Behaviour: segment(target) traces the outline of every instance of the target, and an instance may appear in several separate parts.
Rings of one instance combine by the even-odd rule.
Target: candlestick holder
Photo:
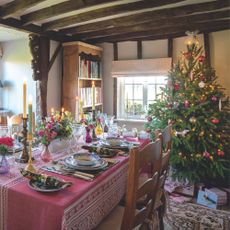
[[[97,138],[95,131],[95,126],[92,131],[92,136],[93,140],[96,140]],[[95,112],[97,111],[93,110],[92,111],[92,119],[94,123],[96,120]]]
[[[36,170],[33,165],[32,162],[32,135],[30,135],[29,139],[28,137],[29,141],[29,158],[27,166],[26,165],[25,170],[32,172],[36,172]]]
[[[20,163],[27,163],[29,159],[29,155],[27,145],[27,132],[28,134],[27,125],[27,118],[22,117],[24,118],[22,118],[23,122],[23,132],[22,130],[23,137],[22,141],[23,145],[23,149],[20,155],[15,160]]]

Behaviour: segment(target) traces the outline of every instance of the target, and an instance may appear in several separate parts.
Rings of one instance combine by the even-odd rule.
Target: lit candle
[[[23,85],[23,118],[27,118],[26,105],[27,107],[26,100],[26,95],[27,87],[26,80],[24,80]]]
[[[65,111],[63,107],[62,106],[61,112],[61,116],[63,119],[64,115],[64,111]]]
[[[32,125],[33,127],[32,123],[33,125],[32,120],[32,95],[29,95],[28,104],[28,134],[29,140],[32,140],[32,130],[33,128]]]
[[[55,115],[54,114],[54,108],[51,108],[51,116]]]
[[[219,107],[219,111],[223,110],[222,109],[222,102],[220,98],[219,101],[219,105],[218,103]]]
[[[96,82],[92,81],[92,110],[95,110],[95,83]]]
[[[75,111],[75,120],[78,121],[79,119],[79,100],[78,96],[76,96],[76,100]]]

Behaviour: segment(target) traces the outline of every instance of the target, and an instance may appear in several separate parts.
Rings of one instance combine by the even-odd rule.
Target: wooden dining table
[[[25,164],[15,163],[8,174],[0,174],[0,230],[44,230],[75,229],[83,230],[92,229],[97,226],[100,221],[117,205],[125,193],[127,177],[128,163],[128,156],[115,156],[116,163],[111,166],[106,170],[101,173],[92,181],[86,181],[79,178],[55,174],[51,172],[42,172],[46,174],[54,176],[72,182],[72,186],[66,188],[60,191],[50,193],[44,192],[39,192],[32,189],[28,186],[28,179],[21,175],[19,169],[25,167]],[[32,152],[35,159],[33,163],[36,169],[40,170],[46,164],[40,160],[41,148]],[[54,159],[57,160],[68,155],[68,151],[64,150],[53,154]]]

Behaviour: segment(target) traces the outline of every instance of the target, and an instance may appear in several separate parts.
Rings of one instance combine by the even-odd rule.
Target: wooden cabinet
[[[81,42],[69,42],[63,44],[64,50],[63,70],[62,93],[62,105],[66,110],[70,111],[74,114],[76,110],[76,95],[83,101],[83,106],[84,112],[92,110],[92,86],[93,80],[95,85],[95,102],[96,110],[102,111],[103,107],[102,96],[103,95],[102,88],[103,84],[101,66],[101,62],[102,48]]]

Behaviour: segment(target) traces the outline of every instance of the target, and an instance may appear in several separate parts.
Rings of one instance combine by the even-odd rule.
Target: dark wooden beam
[[[51,68],[59,52],[62,48],[62,44],[60,43],[57,47],[50,61],[49,62],[48,70],[49,72]]]
[[[82,9],[97,5],[104,3],[108,3],[108,0],[97,0],[83,1],[69,0],[71,1],[64,2],[42,9],[32,12],[22,16],[21,19],[25,25],[26,24],[27,24],[35,22],[40,21],[54,17],[63,14]],[[109,1],[112,2],[116,2],[119,0],[115,0],[113,1]]]
[[[138,59],[142,59],[142,41],[140,40],[138,41],[137,42],[137,57]]]
[[[111,19],[104,21],[96,22],[94,23],[92,22],[88,24],[73,27],[61,30],[59,31],[68,34],[82,33],[101,30],[118,27],[123,27],[132,26],[137,24],[146,23],[150,21],[159,20],[175,17],[180,16],[184,16],[192,14],[217,10],[229,6],[228,1],[219,0],[212,2],[204,3],[188,5],[185,6],[175,7],[168,9],[164,9],[158,10],[142,13],[135,13],[134,15],[124,16],[119,18]]]
[[[6,4],[0,7],[0,16],[1,18],[5,18],[10,16],[16,13],[24,11],[24,10],[32,7],[46,0],[16,0],[18,1],[13,1]]]
[[[187,24],[199,22],[204,22],[222,19],[224,18],[228,18],[230,15],[230,9],[228,10],[219,11],[215,12],[207,13],[192,15],[181,17],[174,17],[162,19],[155,19],[152,21],[148,23],[137,24],[137,25],[130,27],[131,26],[123,27],[119,28],[119,27],[108,29],[104,29],[100,31],[92,32],[85,33],[76,35],[78,39],[84,39],[85,37],[88,39],[103,37],[115,35],[120,34],[136,32],[146,31],[150,29],[150,27],[152,31],[154,29],[169,27],[175,27],[175,25],[180,26],[186,26]]]
[[[25,32],[38,34],[41,35],[42,35],[56,41],[61,41],[68,40],[68,36],[64,35],[63,35],[60,33],[55,31],[51,31],[43,32],[40,26],[34,25],[33,24],[27,25],[23,25],[21,21],[17,19],[11,18],[7,18],[9,19],[0,19],[0,24],[5,25],[12,28],[20,30]]]
[[[221,20],[208,22],[196,23],[192,23],[185,25],[179,26],[175,25],[170,27],[163,27],[159,29],[155,29],[153,30],[149,28],[147,31],[138,32],[115,35],[94,39],[84,40],[91,43],[110,42],[124,41],[133,40],[143,40],[143,38],[148,37],[155,37],[153,36],[161,37],[159,36],[166,37],[163,35],[168,35],[166,36],[170,37],[170,34],[176,33],[186,33],[184,32],[188,30],[193,31],[193,30],[206,31],[217,31],[221,30],[230,29],[230,19],[225,19],[227,20]]]
[[[206,59],[207,64],[209,67],[211,62],[210,55],[210,48],[209,35],[208,33],[204,33],[204,47]]]
[[[109,16],[115,16],[120,14],[129,12],[131,14],[135,11],[152,8],[169,4],[173,3],[177,3],[185,0],[153,0],[151,1],[141,1],[128,3],[116,6],[113,6],[102,8],[84,13],[59,19],[43,24],[43,26],[44,30],[48,30],[57,29],[70,26],[74,24],[93,20]]]
[[[113,81],[113,114],[115,117],[116,119],[117,117],[117,78],[114,78]],[[114,61],[118,60],[118,47],[117,43],[114,43],[113,45],[114,57]]]

